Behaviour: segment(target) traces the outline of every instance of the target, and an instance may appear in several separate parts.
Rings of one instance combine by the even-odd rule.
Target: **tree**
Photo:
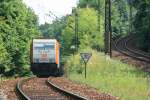
[[[8,58],[10,61],[8,65],[6,67],[10,69],[6,71],[10,74],[14,74],[19,73],[17,74],[22,74],[23,70],[25,67],[25,66],[29,64],[29,45],[32,38],[37,36],[39,35],[38,28],[38,21],[37,17],[31,9],[26,7],[22,1],[20,0],[3,0],[1,1],[0,2],[0,17],[4,19],[0,19],[4,22],[0,24],[0,31],[2,39],[5,49],[10,57]],[[9,73],[12,72],[14,73]]]
[[[128,29],[129,25],[128,9],[129,11],[128,6],[129,6],[126,0],[113,0],[112,3],[112,32],[113,30],[112,35],[114,38],[122,36],[127,35],[129,28]],[[100,12],[99,12],[101,16],[105,17],[105,0],[100,0],[100,3],[99,1],[98,3],[99,0],[79,0],[79,7],[83,8],[87,6],[88,4],[88,6],[93,8],[98,11],[100,10]],[[100,21],[102,21],[102,18],[99,18]],[[100,9],[99,7],[100,5]],[[101,4],[98,4],[99,3]]]
[[[62,29],[64,29],[66,25],[66,20],[68,16],[64,16],[66,17],[63,17],[59,19],[54,20],[53,23],[49,24],[50,23],[46,23],[42,25],[40,25],[40,28],[39,28],[41,32],[43,35],[43,37],[48,38],[54,38],[58,40],[60,40],[62,31]]]
[[[104,30],[103,26],[103,22],[100,23],[100,24],[102,28],[101,32],[99,33],[97,29],[98,26],[97,21],[97,14],[98,12],[92,8],[80,8],[82,9],[78,9],[78,25],[79,23],[78,27],[79,41],[80,45],[80,49],[85,48],[83,47],[88,46],[95,49],[99,50],[103,50],[104,46],[103,37]],[[75,35],[74,31],[75,27],[75,17],[73,13],[72,16],[69,17],[67,21],[67,25],[65,29],[64,29],[62,34],[63,38],[64,46],[63,50],[66,52],[72,51],[70,49],[70,48],[73,44],[74,46]],[[88,37],[88,42],[83,42],[85,38],[86,40]],[[102,15],[101,18],[103,18]]]
[[[140,48],[148,52],[150,49],[150,27],[149,29],[150,25],[150,18],[149,20],[150,16],[150,12],[149,14],[150,10],[149,11],[150,7],[150,1],[146,0],[141,0],[143,1],[136,0],[138,1],[134,1],[135,4],[137,4],[133,6],[137,9],[137,11],[136,16],[134,22],[134,26],[136,30],[135,29],[136,35],[136,40],[137,38],[136,43],[137,43],[136,45]]]

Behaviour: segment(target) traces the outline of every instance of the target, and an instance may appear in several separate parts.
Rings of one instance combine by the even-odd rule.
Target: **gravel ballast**
[[[18,100],[18,98],[17,98],[15,89],[17,82],[21,79],[19,78],[15,79],[11,79],[4,81],[0,82],[0,100]]]
[[[75,83],[64,77],[60,77],[56,78],[50,77],[49,80],[54,84],[55,84],[60,87],[64,89],[72,92],[77,94],[81,96],[83,96],[89,100],[118,100],[118,98],[112,96],[104,93],[101,93],[95,89],[82,84],[83,85],[76,83]]]

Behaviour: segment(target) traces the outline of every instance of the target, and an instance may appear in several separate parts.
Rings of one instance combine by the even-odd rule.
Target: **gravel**
[[[125,55],[115,50],[112,51],[112,56],[114,59],[118,59],[124,63],[125,63],[135,66],[139,69],[150,72],[150,64],[143,61],[140,61],[131,57]]]
[[[0,82],[0,100],[18,100],[18,99],[15,92],[15,89],[16,83],[21,79],[19,78],[15,79],[12,79]]]
[[[91,100],[118,100],[118,98],[112,96],[104,93],[101,93],[95,89],[82,84],[83,85],[76,83],[75,83],[64,77],[57,77],[59,78],[50,77],[49,80],[54,84],[55,84],[63,89],[70,91],[77,94],[81,96],[83,96],[88,99]]]
[[[70,98],[65,96],[62,94],[56,91],[46,84],[46,82],[47,78],[34,78],[30,80],[25,83],[22,88],[25,93],[28,96],[33,100],[52,100],[53,97],[54,99],[55,100],[70,100]]]
[[[0,92],[0,100],[7,100],[7,97],[1,89]]]

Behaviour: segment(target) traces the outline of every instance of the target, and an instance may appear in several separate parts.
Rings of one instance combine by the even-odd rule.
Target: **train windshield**
[[[33,59],[34,63],[55,63],[55,45],[51,43],[34,43],[33,48]]]

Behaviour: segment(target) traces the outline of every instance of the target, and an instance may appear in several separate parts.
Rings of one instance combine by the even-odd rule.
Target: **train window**
[[[38,63],[39,61],[39,59],[33,59],[35,60],[33,61]]]

